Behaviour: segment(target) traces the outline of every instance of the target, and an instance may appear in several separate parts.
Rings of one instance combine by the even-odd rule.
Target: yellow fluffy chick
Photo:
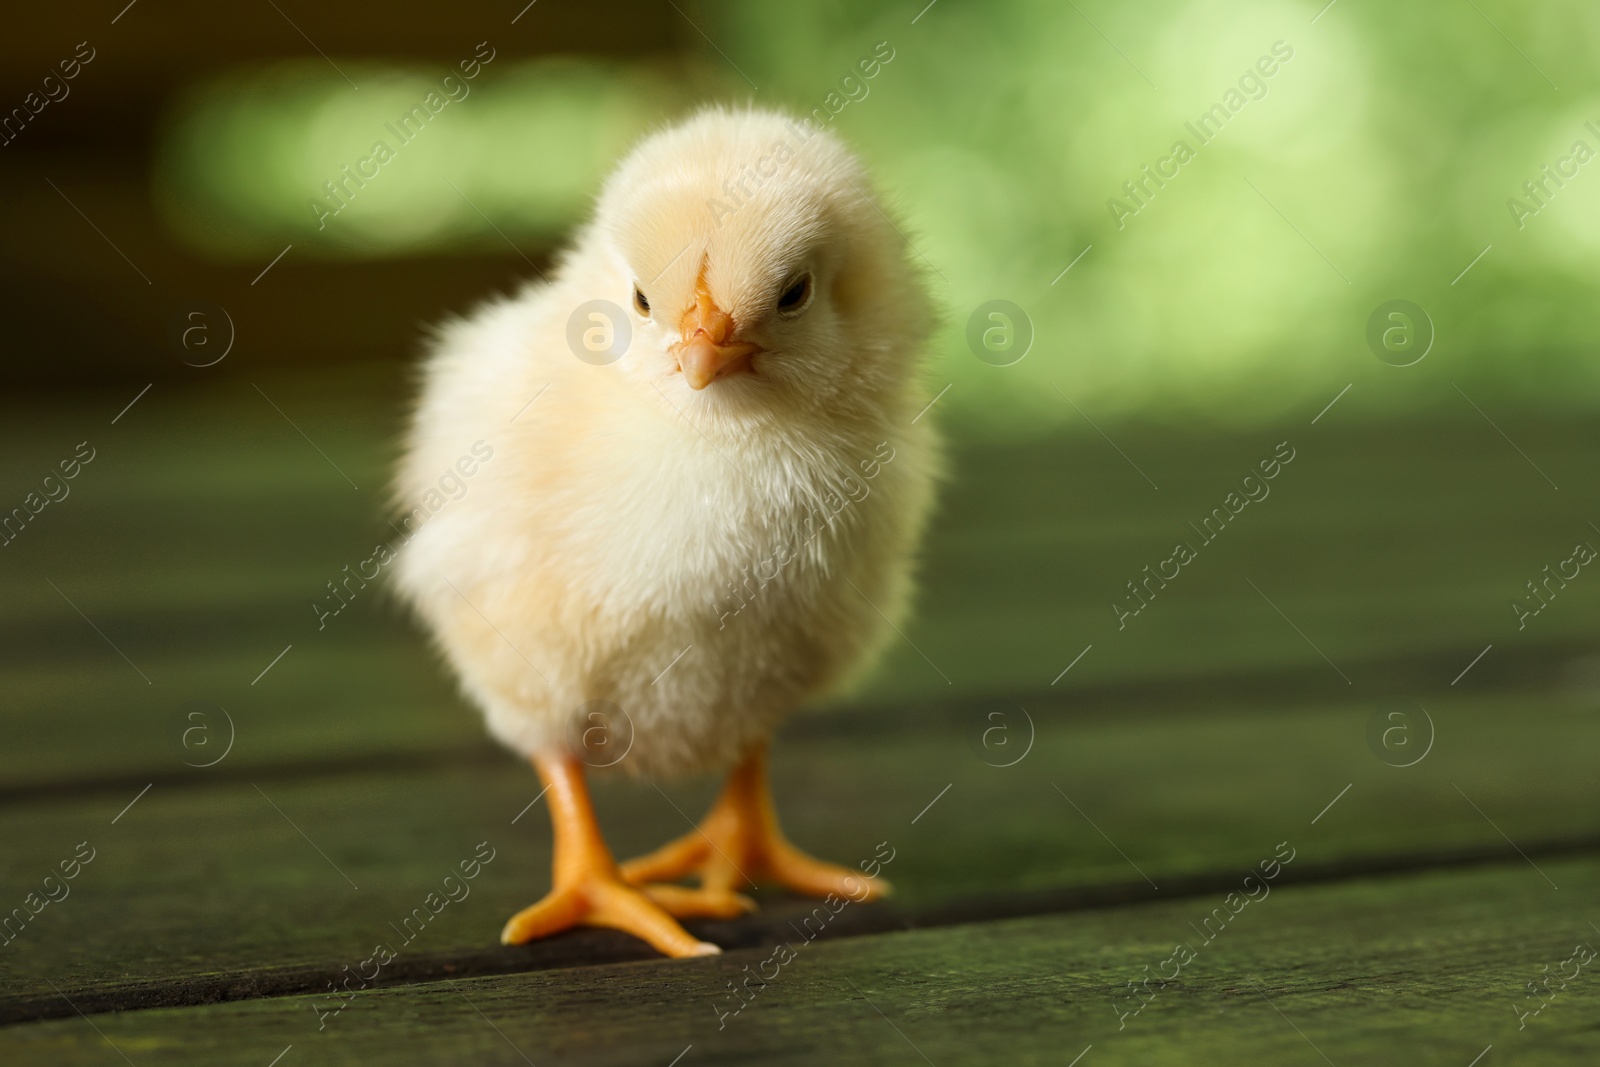
[[[675,957],[719,951],[687,934],[674,917],[735,915],[754,906],[738,889],[769,881],[809,895],[879,896],[886,884],[803,854],[781,835],[767,789],[766,742],[783,716],[859,671],[883,645],[908,605],[912,559],[931,501],[937,450],[917,365],[933,316],[902,236],[875,201],[862,167],[833,136],[773,112],[708,110],[642,141],[607,180],[594,213],[549,278],[442,328],[427,364],[396,487],[408,510],[446,483],[465,489],[436,509],[411,510],[398,580],[499,740],[531,760],[548,788],[555,849],[552,892],[509,920],[502,940],[517,944],[580,924],[624,929]],[[616,865],[593,819],[584,767],[610,764],[649,777],[731,767],[726,789],[698,831],[630,864]],[[699,888],[668,883],[697,874]]]

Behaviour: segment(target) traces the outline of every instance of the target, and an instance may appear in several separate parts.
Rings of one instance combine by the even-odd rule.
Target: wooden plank
[[[1519,1013],[1536,1005],[1524,985],[1571,969],[1575,943],[1600,944],[1582,903],[1600,889],[1600,861],[1549,862],[1541,875],[1520,860],[1471,873],[1431,874],[1316,887],[1257,885],[1255,902],[1230,906],[1222,893],[1165,903],[838,940],[788,938],[787,953],[767,944],[704,960],[640,962],[372,989],[343,1000],[303,995],[212,1006],[64,1018],[0,1031],[10,1063],[106,1063],[119,1051],[139,1062],[263,1065],[282,1052],[314,1062],[471,1063],[818,1063],[1195,1064],[1199,1063],[1580,1064],[1593,1062],[1600,989],[1591,963],[1519,1029]],[[1270,838],[1299,838],[1298,820],[1284,820],[1237,877],[1281,851]],[[1148,975],[1173,974],[1179,943],[1190,950],[1174,981],[1135,997]],[[1289,871],[1315,850],[1297,846]]]
[[[1196,516],[1203,515],[1272,442],[1273,434],[1217,434],[1198,441],[1131,427],[1125,440],[1166,484],[1154,493],[1098,438],[1064,437],[1011,445],[958,445],[944,506],[929,542],[922,611],[859,701],[898,704],[1012,694],[1107,693],[1138,703],[1151,685],[1229,679],[1242,699],[1336,699],[1347,675],[1360,692],[1399,697],[1443,691],[1487,644],[1496,648],[1461,684],[1475,687],[1509,669],[1530,685],[1595,684],[1583,657],[1600,633],[1600,582],[1577,581],[1522,633],[1508,604],[1567,541],[1582,537],[1581,502],[1596,486],[1586,458],[1587,425],[1512,428],[1572,491],[1554,493],[1484,425],[1444,424],[1427,433],[1320,426],[1272,491],[1122,631],[1109,603]],[[229,760],[254,767],[480,747],[484,735],[380,584],[320,631],[310,604],[330,580],[388,535],[379,498],[400,399],[390,371],[348,370],[312,378],[258,377],[257,383],[331,459],[329,464],[246,380],[232,379],[190,392],[154,389],[113,428],[108,422],[130,395],[7,411],[0,423],[0,487],[18,502],[77,441],[91,436],[100,452],[63,503],[49,506],[0,556],[0,595],[12,609],[0,624],[0,666],[11,683],[3,708],[10,743],[0,753],[0,787],[183,772],[172,722],[188,700],[210,700],[246,718],[250,734]],[[289,644],[296,647],[258,686],[250,683]],[[1289,683],[1255,686],[1248,679],[1271,674]]]
[[[1000,746],[987,716],[958,729],[926,729],[904,717],[888,734],[798,736],[776,749],[777,795],[786,826],[799,844],[839,861],[868,856],[885,839],[901,852],[891,873],[906,915],[932,915],[976,897],[992,902],[1074,887],[1114,887],[1124,896],[1250,864],[1259,845],[1288,821],[1317,863],[1337,864],[1465,849],[1508,852],[1502,832],[1534,855],[1593,841],[1600,788],[1591,771],[1600,731],[1590,703],[1566,697],[1503,699],[1460,697],[1431,708],[1439,735],[1430,752],[1412,768],[1390,767],[1368,747],[1369,704],[1302,705],[1288,714],[1041,716],[1032,750],[1008,768],[1019,749]],[[564,948],[493,949],[500,923],[548,885],[548,831],[532,773],[507,761],[475,766],[181,785],[19,804],[0,809],[0,880],[11,908],[83,840],[99,851],[62,903],[47,906],[0,955],[7,979],[0,1017],[43,1011],[53,981],[71,996],[98,990],[115,1001],[145,1002],[221,974],[247,992],[255,976],[322,974],[388,931],[483,840],[498,852],[467,901],[417,947],[440,969],[465,952],[487,968],[571,962]],[[702,780],[664,786],[618,781],[601,784],[602,820],[619,855],[635,854],[681,832],[704,810],[715,784]],[[1025,725],[1014,718],[1004,727],[1023,745]]]
[[[1509,602],[1580,539],[1600,544],[1584,504],[1553,489],[1482,421],[1412,426],[1319,426],[1305,430],[1179,437],[1158,429],[1122,428],[1117,435],[1162,486],[1155,492],[1100,438],[1040,443],[1031,456],[1024,447],[977,443],[956,453],[939,534],[929,545],[923,616],[912,638],[959,686],[1005,688],[1024,676],[1045,684],[1091,643],[1096,647],[1072,672],[1078,680],[1205,673],[1222,663],[1267,668],[1293,663],[1322,666],[1335,686],[1343,683],[1310,642],[1360,684],[1363,660],[1456,649],[1461,667],[1491,641],[1498,656],[1539,642],[1594,642],[1600,584],[1575,582],[1526,631],[1519,631]],[[1296,460],[1273,480],[1270,497],[1246,509],[1213,543],[1203,545],[1188,523],[1201,521],[1278,441],[1288,437],[1297,448]],[[1507,428],[1564,482],[1592,500],[1600,478],[1588,457],[1594,432],[1573,427],[1567,434],[1525,424]],[[1121,630],[1110,606],[1181,538],[1200,548],[1198,559]],[[940,682],[911,649],[896,649],[888,670],[929,692]],[[962,653],[982,641],[983,656]]]

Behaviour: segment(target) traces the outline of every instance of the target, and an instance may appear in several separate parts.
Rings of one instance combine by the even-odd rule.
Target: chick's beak
[[[718,378],[752,371],[752,356],[763,350],[754,343],[736,339],[736,326],[732,317],[718,307],[702,285],[698,290],[696,303],[685,315],[681,323],[681,340],[674,348],[680,368],[691,387],[699,391]]]

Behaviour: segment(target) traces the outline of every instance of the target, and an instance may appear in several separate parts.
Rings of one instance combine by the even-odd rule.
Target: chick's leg
[[[779,826],[769,787],[766,745],[759,746],[731,773],[720,797],[695,831],[621,867],[622,878],[640,886],[670,911],[678,893],[729,894],[740,888],[773,883],[812,897],[838,894],[857,901],[881,898],[891,890],[887,882],[848,868],[814,859],[789,842]],[[696,891],[673,885],[651,884],[671,881],[693,874],[700,876],[701,889]]]
[[[645,940],[664,955],[679,957],[719,954],[719,947],[693,938],[654,899],[623,881],[596,822],[581,763],[571,755],[537,755],[532,760],[546,787],[554,834],[553,888],[544,899],[511,917],[500,937],[505,944],[519,944],[579,925],[616,928]]]

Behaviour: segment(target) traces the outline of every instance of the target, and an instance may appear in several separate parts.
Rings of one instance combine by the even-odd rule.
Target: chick
[[[624,929],[673,957],[719,952],[682,929],[678,917],[735,915],[754,906],[739,889],[769,882],[809,895],[881,896],[887,884],[804,854],[785,839],[774,814],[767,778],[767,741],[782,718],[804,702],[843,685],[880,651],[909,604],[913,555],[931,504],[939,453],[917,364],[933,320],[930,302],[901,235],[873,198],[864,170],[834,136],[773,112],[709,109],[643,140],[618,166],[552,277],[441,328],[427,362],[396,485],[401,502],[420,500],[475,442],[493,456],[400,550],[398,581],[497,739],[530,759],[545,785],[555,835],[552,891],[508,921],[501,940],[517,944],[580,924]],[[649,778],[731,767],[725,790],[697,832],[619,867],[602,838],[590,804],[584,768],[611,763]],[[700,887],[667,884],[697,874]]]

